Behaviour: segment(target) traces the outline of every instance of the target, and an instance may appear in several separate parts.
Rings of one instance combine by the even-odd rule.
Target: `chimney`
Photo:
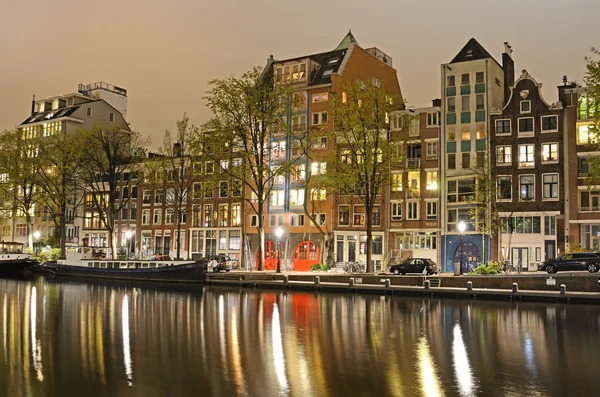
[[[441,99],[439,98],[437,98],[432,100],[432,106],[435,107],[441,107]]]
[[[35,94],[33,94],[31,108],[31,115],[34,115],[35,113]]]
[[[174,144],[173,149],[173,153],[175,157],[181,157],[182,153],[181,148],[181,143],[178,142]]]
[[[563,81],[563,85],[566,86],[567,86],[568,82],[567,75],[564,75],[562,81]]]
[[[502,55],[502,66],[504,73],[504,99],[503,103],[506,104],[506,102],[510,96],[511,88],[515,81],[514,66],[514,61],[512,57],[513,50],[511,46],[508,42],[504,42],[505,49]]]

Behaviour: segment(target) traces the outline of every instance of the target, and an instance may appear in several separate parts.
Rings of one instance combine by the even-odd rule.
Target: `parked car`
[[[233,267],[232,260],[227,255],[221,254],[213,255],[206,258],[202,259],[204,266],[204,270],[207,272],[211,271],[214,272],[219,272],[222,270],[229,272]]]
[[[556,273],[558,271],[569,271],[586,270],[592,273],[597,272],[600,268],[600,254],[593,252],[576,252],[574,253],[569,253],[553,259],[547,260],[538,265],[538,270],[545,271],[550,274]]]
[[[394,265],[390,267],[390,272],[396,275],[401,274],[403,275],[407,273],[418,273],[423,274],[425,268],[428,275],[437,274],[437,267],[434,261],[430,259],[426,258],[410,258],[401,263]]]

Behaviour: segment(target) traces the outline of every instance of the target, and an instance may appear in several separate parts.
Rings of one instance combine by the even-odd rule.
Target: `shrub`
[[[468,274],[480,274],[484,275],[491,274],[500,274],[502,271],[502,267],[500,263],[495,261],[490,261],[486,264],[482,264],[480,265],[471,272]]]
[[[311,271],[325,271],[329,270],[329,266],[326,264],[313,264],[315,265],[311,265],[309,269]]]

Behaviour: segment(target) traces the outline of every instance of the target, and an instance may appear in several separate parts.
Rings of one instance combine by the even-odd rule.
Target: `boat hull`
[[[0,277],[25,277],[31,273],[31,268],[35,266],[38,262],[32,259],[26,258],[22,259],[4,260],[0,261]]]
[[[203,283],[204,279],[204,265],[197,263],[191,263],[151,268],[105,268],[78,266],[69,265],[57,263],[45,263],[44,268],[51,270],[55,275],[60,276],[84,277],[109,279],[150,281],[169,282],[194,283]]]

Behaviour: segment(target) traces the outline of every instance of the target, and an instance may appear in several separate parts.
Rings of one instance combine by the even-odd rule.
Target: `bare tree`
[[[189,195],[193,189],[195,178],[192,169],[192,160],[191,153],[192,140],[197,134],[197,128],[189,122],[189,117],[184,113],[182,119],[177,122],[177,129],[175,135],[166,129],[163,139],[163,144],[159,150],[159,155],[152,160],[147,162],[146,167],[152,177],[148,179],[151,186],[165,191],[164,202],[164,208],[175,221],[177,229],[177,237],[175,241],[176,249],[176,258],[181,260],[181,235],[182,223],[192,204]]]
[[[115,219],[120,211],[128,205],[131,195],[127,193],[120,197],[120,190],[131,192],[136,189],[143,178],[136,177],[141,170],[146,142],[141,140],[139,134],[128,130],[124,130],[114,124],[109,126],[96,126],[91,129],[79,131],[81,138],[85,144],[82,150],[82,160],[78,175],[82,190],[86,194],[86,198],[97,213],[101,223],[108,231],[108,239],[110,243],[112,257],[116,258],[117,248],[115,235]]]

